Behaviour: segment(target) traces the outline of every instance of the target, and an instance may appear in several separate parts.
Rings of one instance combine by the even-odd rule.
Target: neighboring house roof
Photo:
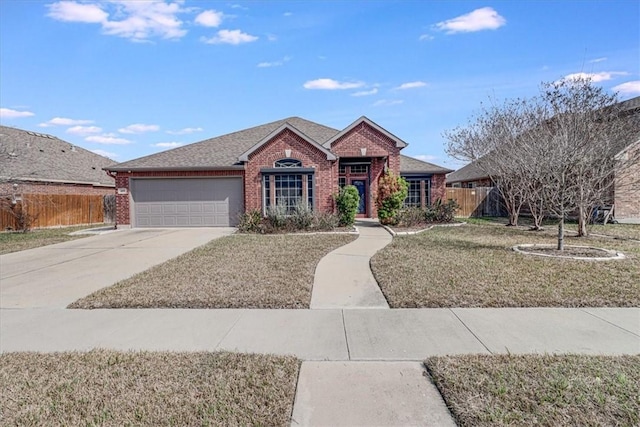
[[[400,173],[437,173],[439,174],[452,172],[452,170],[427,162],[404,155],[400,155]]]
[[[282,130],[289,129],[302,137],[327,155],[328,160],[335,159],[335,155],[329,151],[330,143],[357,125],[363,122],[370,124],[393,140],[397,146],[407,146],[405,143],[365,117],[361,117],[349,126],[345,131],[341,131],[297,117],[292,117],[205,140],[162,152],[117,164],[107,168],[111,171],[177,170],[206,170],[243,168],[242,161],[247,161],[250,154]],[[401,155],[401,171],[406,172],[441,173],[446,173],[451,171],[433,164]]]
[[[115,187],[114,179],[108,176],[103,169],[114,164],[113,160],[94,153],[53,136],[0,125],[0,179],[15,181],[30,181],[87,184],[102,186]]]
[[[447,175],[446,180],[447,184],[459,182],[475,181],[489,178],[489,175],[482,169],[478,166],[476,162],[472,162],[461,168]]]

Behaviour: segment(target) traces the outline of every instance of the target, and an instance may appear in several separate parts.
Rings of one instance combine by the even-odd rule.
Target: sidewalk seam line
[[[221,344],[226,338],[234,328],[244,315],[244,313],[241,313],[233,324],[219,341],[217,342],[215,346],[215,350],[219,350]]]
[[[346,348],[347,350],[348,360],[351,361],[351,358],[349,345],[347,333],[346,328],[346,324],[344,316],[344,309],[342,309],[341,312],[342,321],[343,325],[343,329],[345,340]]]
[[[640,337],[640,335],[636,334],[636,333],[616,324],[593,313],[591,313],[584,308],[578,308],[580,312],[581,311],[596,318],[609,324],[615,327],[631,334],[637,337]]]
[[[490,354],[494,354],[485,344],[466,324],[453,310],[452,308],[448,308],[448,309],[462,324],[477,340],[489,353]]]

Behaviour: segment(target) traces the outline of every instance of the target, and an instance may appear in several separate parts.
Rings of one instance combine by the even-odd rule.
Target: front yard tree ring
[[[555,244],[522,244],[511,247],[514,251],[524,255],[539,256],[544,257],[593,261],[605,261],[625,259],[625,254],[612,250],[601,248],[586,246],[574,246],[570,245],[566,246],[563,251],[558,251]]]

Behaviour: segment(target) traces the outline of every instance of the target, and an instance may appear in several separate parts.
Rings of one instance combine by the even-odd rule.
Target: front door
[[[367,179],[350,179],[350,184],[356,187],[358,191],[360,198],[360,202],[357,214],[360,216],[365,216],[366,218],[367,212]]]

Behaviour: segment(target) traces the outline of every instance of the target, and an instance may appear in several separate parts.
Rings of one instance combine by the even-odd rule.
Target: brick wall
[[[621,220],[629,219],[640,220],[640,142],[636,142],[627,152],[624,160],[621,160],[620,168],[616,174],[615,183],[615,208],[614,215],[616,219]]]
[[[116,194],[116,210],[117,224],[122,225],[131,225],[130,204],[130,178],[148,178],[152,177],[159,178],[186,177],[196,178],[197,177],[214,177],[237,176],[244,176],[244,170],[224,170],[222,171],[163,171],[133,172],[129,173],[125,172],[118,172],[116,176],[116,189],[121,188],[127,189],[127,194]]]
[[[446,178],[446,174],[434,174],[431,178],[431,204],[435,203],[437,199],[442,199],[443,202],[446,201],[446,184],[445,186]]]
[[[371,158],[372,162],[370,170],[370,175],[371,179],[369,196],[371,209],[371,217],[377,217],[377,210],[375,203],[378,187],[378,180],[383,173],[385,164],[388,161],[389,170],[398,175],[400,168],[400,148],[396,147],[396,143],[391,139],[376,130],[365,123],[361,123],[332,144],[331,151],[340,157],[360,157]],[[361,148],[366,148],[366,152],[363,157]]]
[[[286,158],[293,158],[301,161],[304,168],[315,168],[315,186],[314,190],[315,196],[315,209],[323,212],[334,211],[332,194],[338,191],[337,177],[338,173],[338,162],[327,160],[326,154],[316,148],[293,132],[287,129],[276,136],[250,155],[245,170],[245,210],[262,209],[262,176],[260,172],[260,168],[273,168],[275,161]],[[286,155],[285,150],[291,150],[290,156]]]
[[[53,183],[31,182],[17,182],[18,186],[14,192],[13,183],[8,182],[0,183],[0,194],[38,194],[61,195],[105,195],[114,194],[114,187],[95,187],[91,185]]]

